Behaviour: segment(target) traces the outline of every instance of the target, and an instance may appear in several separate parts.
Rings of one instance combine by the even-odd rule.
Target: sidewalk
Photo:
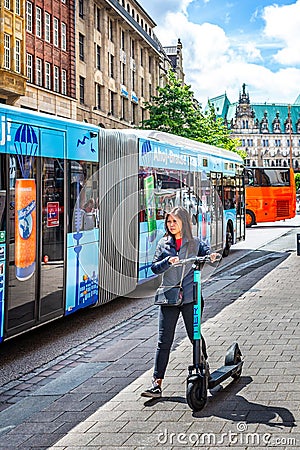
[[[205,286],[205,305],[203,332],[207,341],[211,370],[221,365],[227,348],[234,340],[238,341],[245,359],[242,376],[238,382],[223,384],[223,388],[209,397],[207,405],[201,412],[193,414],[186,402],[185,393],[187,368],[191,361],[191,347],[187,339],[183,325],[180,321],[164,384],[163,399],[150,400],[140,397],[140,393],[150,383],[157,336],[157,307],[152,307],[93,339],[74,348],[50,363],[0,389],[0,450],[86,449],[112,450],[121,448],[125,450],[194,448],[215,449],[232,447],[237,450],[269,448],[289,449],[300,448],[300,437],[297,425],[300,406],[300,366],[299,295],[300,289],[299,268],[300,258],[291,250],[281,253],[275,243],[255,251],[257,258],[252,263],[247,259]],[[295,236],[282,236],[281,242],[286,242],[286,249],[294,248]]]
[[[238,341],[245,359],[242,376],[239,380],[209,396],[207,405],[201,412],[193,414],[185,401],[185,383],[191,351],[187,338],[172,352],[164,385],[163,399],[150,400],[140,397],[141,390],[148,386],[153,370],[148,370],[77,426],[50,448],[54,450],[112,449],[136,450],[154,448],[170,449],[199,447],[204,448],[222,448],[249,449],[271,447],[282,449],[295,449],[300,447],[300,433],[297,426],[300,414],[300,314],[299,307],[300,295],[299,259],[294,252],[251,289],[204,324],[203,331],[208,345],[211,369],[222,365],[226,349],[234,340]]]

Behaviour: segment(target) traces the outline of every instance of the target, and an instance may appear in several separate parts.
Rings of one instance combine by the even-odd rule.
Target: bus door
[[[35,326],[39,323],[63,315],[64,233],[64,210],[63,206],[64,188],[64,180],[63,161],[55,159],[31,157],[18,155],[7,155],[8,191],[7,212],[6,216],[7,224],[8,262],[7,266],[8,283],[6,307],[5,336],[11,336]],[[32,134],[35,129],[31,128]]]
[[[64,162],[62,159],[50,158],[43,158],[41,164],[41,190],[42,194],[41,203],[42,207],[41,214],[41,230],[40,281],[40,297],[39,320],[44,321],[63,314],[64,306],[64,250],[65,246],[64,233],[65,228],[64,209]]]
[[[236,240],[240,240],[245,238],[245,192],[244,181],[243,170],[242,166],[237,166],[236,175],[236,206],[235,204],[236,210]]]
[[[224,238],[223,233],[223,216],[222,193],[222,174],[215,172],[211,172],[210,176],[211,186],[211,194],[210,198],[211,204],[210,203],[211,219],[211,245],[212,249],[220,251],[223,247],[223,242]]]
[[[7,166],[9,175],[8,184],[8,195],[6,219],[7,241],[7,270],[8,286],[6,298],[6,315],[5,332],[7,336],[15,334],[31,327],[36,323],[37,315],[37,269],[38,216],[37,183],[37,158],[27,156],[26,149],[18,150],[18,154],[7,155]],[[23,130],[26,136],[31,132],[35,135],[35,131],[25,125],[21,125],[18,130],[20,135]],[[15,138],[15,142],[26,147],[27,143]],[[36,142],[35,137],[28,142]]]
[[[7,209],[6,188],[6,172],[7,174],[5,159],[5,155],[1,154],[0,157],[0,343],[3,339],[4,327],[5,310],[4,308],[5,302],[6,271],[6,229],[7,228],[6,217],[8,214]]]

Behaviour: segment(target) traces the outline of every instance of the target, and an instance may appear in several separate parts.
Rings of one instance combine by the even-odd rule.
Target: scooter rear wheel
[[[207,401],[207,393],[206,378],[202,376],[195,376],[188,379],[187,382],[186,396],[189,407],[194,411],[199,411],[203,409]]]
[[[225,365],[228,366],[237,364],[242,361],[242,354],[239,347],[237,343],[233,343],[229,348],[226,355],[225,360]],[[240,366],[240,367],[237,371],[232,374],[232,378],[237,381],[240,377],[242,372],[242,366]]]

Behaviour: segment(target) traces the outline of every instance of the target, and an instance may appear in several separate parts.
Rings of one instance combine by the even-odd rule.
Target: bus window
[[[69,194],[69,220],[70,232],[82,230],[90,230],[99,226],[98,187],[98,181],[97,177],[98,165],[92,162],[80,161],[69,161]]]
[[[224,193],[223,206],[225,210],[233,209],[235,208],[236,200],[236,185],[235,178],[231,177],[224,177],[223,179]]]
[[[290,176],[289,169],[281,169],[277,170],[267,169],[261,169],[261,185],[264,186],[289,186],[290,184]]]
[[[253,173],[251,169],[245,169],[245,184],[249,186],[253,186],[254,182]]]

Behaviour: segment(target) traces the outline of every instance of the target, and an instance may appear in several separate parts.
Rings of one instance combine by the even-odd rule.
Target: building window
[[[9,35],[5,33],[4,36],[4,68],[6,69],[10,69],[10,61],[11,57],[10,50],[10,35]]]
[[[10,10],[10,0],[5,0],[4,3],[4,7],[9,10]]]
[[[109,53],[109,76],[112,78],[114,78],[114,57],[113,55]]]
[[[101,70],[101,48],[97,43],[96,48],[96,68],[99,70]]]
[[[80,100],[80,104],[84,104],[85,96],[85,78],[81,76],[79,78],[79,86],[80,90],[79,94]]]
[[[26,31],[32,33],[32,3],[28,1],[26,3]]]
[[[58,47],[59,45],[59,22],[57,18],[54,18],[53,25],[53,42],[54,46]]]
[[[62,69],[61,77],[62,83],[62,93],[63,95],[67,95],[67,71],[64,69]]]
[[[42,77],[42,60],[40,58],[36,58],[36,83],[38,86],[42,86],[43,82]]]
[[[281,140],[279,139],[275,139],[275,145],[276,147],[280,147],[281,145]]]
[[[67,24],[63,23],[61,25],[61,46],[62,50],[66,51],[67,50],[67,46],[66,31],[66,25]]]
[[[132,38],[131,40],[131,57],[134,58],[135,56],[135,42]]]
[[[132,124],[135,124],[136,122],[136,108],[137,110],[136,104],[132,103],[131,105],[132,109]]]
[[[151,99],[152,95],[152,85],[150,82],[149,87],[149,99]]]
[[[27,53],[27,81],[31,83],[33,83],[33,56],[31,54]]]
[[[21,9],[20,0],[15,0],[15,7],[16,13],[17,15],[21,15]]]
[[[50,14],[46,12],[45,12],[45,40],[46,42],[50,42],[50,21],[51,23]]]
[[[108,28],[108,38],[112,43],[113,41],[113,23],[112,19],[109,19]]]
[[[18,39],[16,39],[15,42],[15,69],[17,73],[20,73],[21,71],[21,41]]]
[[[144,78],[141,78],[141,96],[144,97]]]
[[[115,116],[115,93],[111,91],[110,92],[110,111],[111,115]]]
[[[96,27],[97,31],[100,31],[101,29],[101,19],[100,8],[96,6],[95,7],[95,29]]]
[[[120,81],[122,85],[126,84],[125,78],[126,66],[124,63],[121,63],[120,70]]]
[[[131,87],[134,92],[135,90],[135,72],[133,71],[131,71]]]
[[[124,52],[125,50],[125,31],[123,30],[121,30],[121,48]]]
[[[144,62],[144,57],[143,48],[141,48],[140,51],[140,64],[143,68]]]
[[[84,37],[80,32],[79,34],[79,57],[81,61],[84,61]]]
[[[268,147],[269,146],[269,142],[268,139],[263,139],[262,142],[263,147]]]
[[[95,101],[96,107],[99,111],[101,108],[101,85],[98,83],[96,83],[95,86]]]
[[[45,65],[45,88],[49,90],[51,89],[51,68],[50,63],[46,62]]]
[[[126,101],[126,99],[122,97],[121,100],[121,119],[126,120],[127,115],[126,112],[128,101],[127,99]]]
[[[79,0],[78,9],[79,13],[79,17],[82,18],[84,17],[84,0]]]
[[[40,38],[42,37],[42,11],[40,7],[36,7],[36,36]]]
[[[59,92],[59,67],[55,66],[54,67],[54,84],[53,89],[55,92]]]
[[[150,55],[148,59],[149,73],[152,73],[152,58]]]

